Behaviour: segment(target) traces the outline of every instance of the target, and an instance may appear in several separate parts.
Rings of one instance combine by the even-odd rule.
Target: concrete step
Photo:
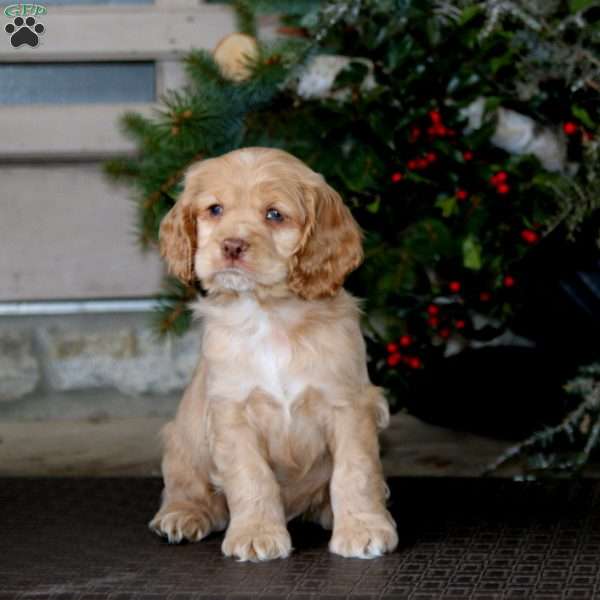
[[[158,434],[168,417],[94,418],[83,420],[60,420],[36,422],[0,422],[0,476],[155,476],[160,474],[161,447]],[[438,476],[475,477],[480,475],[484,467],[495,458],[508,446],[509,442],[491,439],[467,433],[453,431],[427,424],[407,414],[397,414],[392,417],[390,428],[383,433],[381,445],[384,469],[387,476]],[[511,475],[514,471],[503,471],[502,475]]]

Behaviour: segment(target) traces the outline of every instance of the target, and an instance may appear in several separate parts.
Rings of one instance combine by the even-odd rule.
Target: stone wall
[[[0,419],[92,418],[99,416],[137,416],[166,415],[174,411],[184,387],[190,379],[198,359],[199,335],[197,328],[180,338],[157,339],[148,314],[120,314],[116,315],[92,315],[0,318]]]

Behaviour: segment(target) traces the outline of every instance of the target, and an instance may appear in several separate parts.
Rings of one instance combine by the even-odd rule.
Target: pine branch
[[[255,37],[257,36],[256,11],[256,3],[251,0],[234,0],[233,7],[235,12],[237,29],[240,32]]]
[[[320,8],[324,3],[320,0],[253,0],[252,5],[255,14],[286,15],[303,16],[312,11]],[[246,0],[249,2],[252,0]]]
[[[153,316],[154,328],[160,337],[164,337],[169,334],[182,335],[189,329],[192,317],[192,313],[189,307],[189,303],[195,299],[197,295],[197,291],[194,287],[185,285],[175,278],[167,277],[163,282],[163,290],[161,294],[158,298],[159,303],[159,307]]]
[[[533,450],[538,449],[539,455],[538,459],[545,469],[569,470],[573,473],[580,471],[587,463],[593,450],[597,447],[600,436],[600,376],[600,366],[593,366],[581,369],[579,378],[567,384],[566,389],[572,393],[582,393],[583,399],[579,405],[566,416],[560,424],[535,433],[525,440],[510,447],[484,469],[482,475],[488,475],[510,462],[529,453]],[[559,437],[564,436],[572,442],[575,431],[584,434],[588,432],[582,450],[578,452],[575,459],[560,462],[556,462],[544,457],[544,452],[552,445],[556,445]]]
[[[104,162],[103,168],[106,175],[117,181],[129,179],[137,177],[140,175],[140,170],[139,163],[134,159],[115,159]]]
[[[224,78],[211,53],[205,50],[194,50],[183,59],[186,74],[190,82],[198,86],[205,86],[208,84],[214,84],[221,87],[231,85],[229,81]]]
[[[242,101],[247,107],[248,112],[255,110],[271,100],[285,86],[287,82],[293,78],[297,71],[308,58],[312,49],[310,42],[303,39],[294,38],[278,40],[270,43],[260,45],[257,57],[249,62],[249,68],[251,75],[247,80],[240,83],[237,89],[242,96]]]
[[[121,128],[124,134],[138,142],[139,144],[144,145],[149,144],[152,139],[156,136],[156,126],[151,120],[138,113],[130,112],[125,112],[120,120]]]
[[[189,162],[170,175],[158,189],[143,200],[142,204],[143,210],[147,211],[160,200],[162,196],[168,196],[170,191],[182,177],[191,164],[203,158],[203,154],[198,154],[192,158]]]

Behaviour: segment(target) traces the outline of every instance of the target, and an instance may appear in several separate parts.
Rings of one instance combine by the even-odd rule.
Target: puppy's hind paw
[[[335,527],[329,546],[331,552],[347,558],[356,558],[371,559],[393,551],[399,543],[395,525],[392,519],[381,519],[371,522],[364,522],[360,520],[353,520],[339,527]]]
[[[292,550],[290,535],[285,527],[271,526],[255,526],[245,528],[229,527],[222,545],[222,550],[225,555],[235,557],[242,561],[262,561],[288,557]]]
[[[166,506],[160,510],[149,524],[149,528],[159,535],[167,538],[170,543],[181,543],[184,539],[193,542],[199,541],[210,533],[212,529],[212,525],[210,517],[206,511],[200,507],[188,508]]]

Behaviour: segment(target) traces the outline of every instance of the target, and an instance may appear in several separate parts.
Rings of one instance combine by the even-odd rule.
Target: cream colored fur
[[[344,278],[361,261],[360,231],[338,195],[319,176],[295,158],[279,150],[251,148],[200,163],[189,170],[183,195],[161,225],[161,249],[172,271],[186,281],[198,277],[209,293],[194,306],[203,326],[200,363],[173,422],[165,426],[163,472],[165,484],[161,507],[149,526],[172,542],[200,540],[212,531],[226,531],[222,547],[224,554],[246,561],[287,557],[292,549],[286,522],[302,514],[333,530],[329,550],[346,557],[371,558],[393,550],[397,544],[396,526],[385,506],[387,491],[379,459],[378,432],[390,420],[385,399],[369,381],[356,301],[340,287]],[[239,259],[226,258],[222,248],[224,239],[245,239],[249,247]],[[276,207],[284,220],[275,222],[264,218],[268,210]],[[210,211],[216,203],[224,210],[217,216]]]

